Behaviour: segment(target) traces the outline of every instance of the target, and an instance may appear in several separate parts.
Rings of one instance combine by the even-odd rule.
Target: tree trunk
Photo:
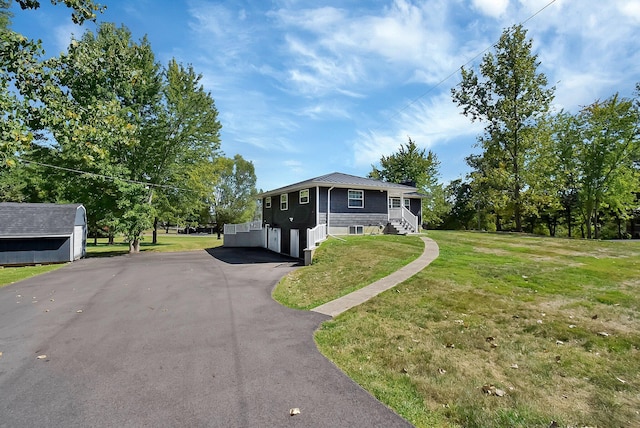
[[[572,226],[571,211],[571,207],[569,206],[567,206],[567,219],[568,233],[568,237],[571,238],[572,236]]]
[[[496,231],[500,232],[501,230],[502,232],[501,216],[497,214],[496,213],[496,218],[495,222],[496,226]]]
[[[140,249],[140,239],[138,236],[131,241],[129,243],[129,253],[139,253]]]
[[[114,234],[111,232],[109,232],[108,237],[108,245],[114,245]]]
[[[153,231],[152,240],[152,244],[157,244],[157,239],[158,221],[158,216],[154,217]]]

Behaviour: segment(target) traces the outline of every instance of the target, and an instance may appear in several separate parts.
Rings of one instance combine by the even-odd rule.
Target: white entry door
[[[280,238],[281,230],[280,228],[268,228],[268,241],[267,245],[269,250],[279,253],[281,252]]]
[[[297,258],[299,258],[299,230],[297,229],[291,229],[290,232],[290,256]]]

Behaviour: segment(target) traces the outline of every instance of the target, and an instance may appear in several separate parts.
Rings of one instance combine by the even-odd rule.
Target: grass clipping
[[[591,242],[531,237],[519,235],[448,232],[429,232],[440,246],[440,257],[421,273],[393,289],[323,325],[315,337],[321,351],[361,385],[416,426],[423,427],[485,427],[489,426],[548,427],[554,422],[560,426],[640,426],[640,242]]]

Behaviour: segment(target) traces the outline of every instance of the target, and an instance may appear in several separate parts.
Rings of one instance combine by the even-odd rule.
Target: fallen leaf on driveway
[[[84,311],[81,309],[79,310],[77,310],[76,313],[81,313]]]
[[[43,354],[38,356],[37,355],[37,359],[42,360],[42,359],[46,359],[47,357],[47,355]]]
[[[290,416],[292,416],[297,415],[301,413],[299,408],[291,408],[289,412],[290,412]]]

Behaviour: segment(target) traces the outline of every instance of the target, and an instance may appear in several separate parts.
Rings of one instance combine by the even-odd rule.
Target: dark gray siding
[[[0,265],[15,265],[45,263],[58,263],[70,261],[71,243],[71,237],[62,238],[4,239],[0,240]]]
[[[346,227],[358,225],[365,226],[385,226],[388,222],[388,218],[387,214],[369,213],[358,214],[356,213],[332,213],[330,217],[330,227],[334,228],[337,227]]]
[[[272,201],[271,208],[265,208],[265,202],[263,198],[263,223],[281,229],[281,253],[290,254],[290,231],[298,228],[300,237],[299,247],[302,256],[302,251],[307,245],[307,239],[306,232],[308,228],[312,228],[316,226],[316,188],[309,188],[309,202],[305,204],[300,204],[299,195],[299,191],[288,192],[288,210],[280,210],[280,195],[272,196]]]
[[[348,189],[333,189],[330,194],[331,202],[331,214],[338,213],[366,214],[370,213],[387,214],[387,191],[371,190],[364,190],[364,208],[348,208]],[[326,208],[326,196],[325,194],[324,205]],[[361,189],[354,188],[350,190],[363,190]]]

